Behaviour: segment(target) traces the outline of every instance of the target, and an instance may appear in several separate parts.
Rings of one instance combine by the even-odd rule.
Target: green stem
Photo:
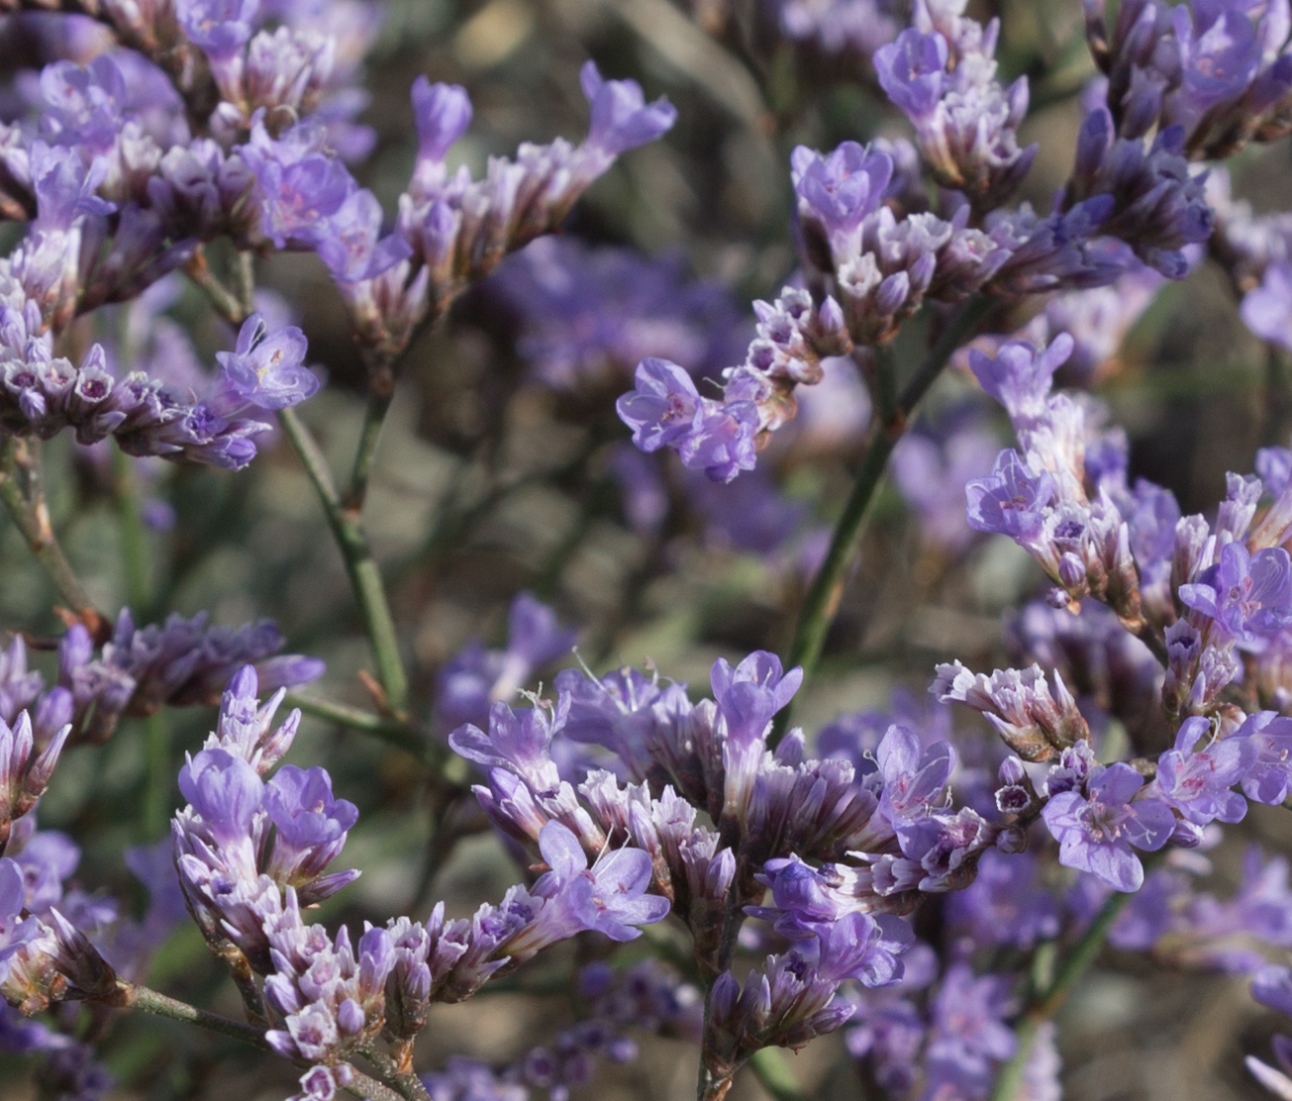
[[[112,465],[121,541],[122,561],[128,603],[141,623],[149,620],[152,604],[146,535],[142,515],[137,483],[131,461],[119,448],[113,448]],[[165,717],[159,710],[148,716],[144,723],[146,767],[143,796],[140,806],[140,823],[145,837],[160,837],[166,832],[170,809],[170,796],[173,779]]]
[[[189,277],[207,296],[218,313],[235,328],[241,325],[250,312],[238,296],[229,290],[224,284],[211,270],[206,258],[204,250],[199,247],[185,266],[184,271]]]
[[[345,507],[355,512],[360,512],[365,502],[369,483],[384,422],[394,397],[394,380],[389,366],[378,366],[370,369],[370,382],[369,393],[349,484],[344,497]]]
[[[140,503],[138,488],[130,458],[118,448],[112,450],[112,467],[121,543],[122,563],[128,604],[141,622],[148,621],[151,604],[147,541]]]
[[[123,993],[121,1005],[147,1013],[195,1025],[239,1040],[262,1050],[273,1051],[265,1038],[264,1031],[198,1008],[142,986],[127,986]],[[353,1080],[346,1088],[348,1092],[367,1101],[403,1101],[401,1094],[387,1086],[355,1070]]]
[[[170,757],[170,744],[164,713],[158,710],[146,718],[145,723],[146,772],[144,797],[141,810],[141,822],[146,837],[159,838],[167,833],[171,807],[170,796],[174,773]]]
[[[846,583],[847,571],[859,545],[869,507],[880,484],[893,449],[906,431],[911,415],[956,350],[971,336],[994,306],[988,298],[969,299],[953,317],[917,371],[899,395],[890,415],[878,425],[845,507],[836,524],[828,553],[805,599],[786,664],[803,667],[805,678],[814,672]],[[773,747],[787,728],[789,708],[780,714],[777,727],[768,741]]]
[[[65,555],[54,533],[40,480],[39,445],[37,441],[10,437],[0,445],[0,498],[25,540],[31,552],[53,582],[62,598],[100,642],[111,628],[108,621],[98,612]]]
[[[408,685],[393,619],[380,573],[357,513],[345,507],[317,442],[292,408],[280,410],[278,416],[285,433],[296,451],[321,502],[330,528],[340,551],[363,617],[374,655],[388,713],[396,717],[406,714],[408,703]]]
[[[1020,1088],[1024,1072],[1041,1025],[1052,1019],[1062,1007],[1073,988],[1099,956],[1111,927],[1132,897],[1132,893],[1115,891],[1105,902],[1081,938],[1063,961],[1052,981],[1042,989],[1033,989],[1028,1000],[1028,1005],[1015,1025],[1016,1041],[1015,1052],[999,1073],[989,1101],[1014,1101]],[[1146,876],[1165,857],[1166,849],[1143,858]]]
[[[428,740],[407,724],[380,717],[351,706],[315,697],[290,694],[285,699],[287,706],[298,708],[305,714],[359,731],[420,758],[426,757]]]
[[[753,1054],[749,1061],[749,1066],[767,1093],[776,1101],[805,1101],[805,1097],[782,1052],[776,1048],[762,1048]]]

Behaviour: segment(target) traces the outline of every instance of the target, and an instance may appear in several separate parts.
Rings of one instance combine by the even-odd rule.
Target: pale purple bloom
[[[883,784],[879,808],[894,826],[924,816],[945,804],[947,787],[956,763],[955,752],[949,744],[941,742],[925,748],[916,734],[904,726],[895,725],[889,727],[875,754]]]
[[[863,219],[876,210],[883,198],[893,174],[893,161],[885,152],[848,141],[826,156],[802,146],[795,149],[791,158],[793,184],[798,197],[798,212],[801,220],[822,232],[828,241],[838,235],[845,237],[858,229]]]
[[[1120,891],[1137,891],[1144,880],[1143,866],[1131,847],[1153,852],[1166,844],[1175,828],[1175,819],[1170,809],[1163,801],[1150,797],[1134,799],[1145,782],[1128,764],[1116,763],[1092,775],[1087,785],[1088,796],[1072,790],[1051,796],[1042,813],[1048,828],[1060,844],[1060,863],[1090,872]]]
[[[874,60],[879,81],[888,97],[912,119],[922,119],[932,115],[942,95],[948,55],[947,40],[939,33],[925,34],[913,27],[902,32],[893,43],[882,47],[876,52]]]
[[[772,717],[790,702],[803,680],[802,670],[797,667],[784,672],[777,655],[757,650],[745,658],[734,668],[723,657],[716,660],[711,671],[711,682],[714,698],[725,721],[727,739],[743,746],[762,739]]]
[[[604,81],[594,62],[588,61],[581,70],[580,77],[583,91],[589,102],[591,117],[588,144],[611,157],[655,140],[671,129],[676,119],[676,109],[664,99],[646,105],[641,87],[632,81]]]
[[[179,774],[179,790],[201,818],[217,842],[230,844],[249,839],[252,817],[260,808],[265,789],[262,780],[246,761],[222,749],[208,749],[190,758]]]
[[[1267,805],[1276,805],[1284,801],[1292,788],[1292,719],[1280,716],[1270,711],[1263,711],[1248,717],[1232,737],[1249,737],[1258,749],[1258,754],[1248,773],[1241,781],[1243,790],[1248,798]]]
[[[652,878],[650,857],[643,850],[624,847],[604,853],[589,868],[586,854],[573,833],[560,823],[552,822],[545,826],[539,836],[540,849],[555,881],[549,887],[542,878],[535,886],[535,893],[541,895],[549,891],[565,921],[570,922],[568,935],[581,930],[597,931],[616,941],[628,941],[641,935],[637,926],[661,921],[670,911],[669,901],[661,896],[645,894]]]
[[[1159,757],[1155,789],[1158,796],[1191,823],[1202,827],[1217,819],[1229,823],[1240,821],[1246,813],[1246,799],[1231,789],[1247,776],[1259,753],[1258,745],[1247,737],[1234,736],[1211,742],[1200,751],[1194,752],[1200,740],[1210,733],[1210,722],[1205,718],[1191,717],[1182,724],[1177,734],[1174,748]]]
[[[640,363],[635,374],[636,390],[617,399],[617,409],[621,418],[633,431],[633,443],[642,450],[649,452],[677,443],[691,432],[702,400],[689,374],[675,364],[656,358],[647,358]]]
[[[1292,560],[1282,547],[1261,549],[1252,555],[1241,542],[1230,542],[1221,549],[1219,561],[1201,573],[1196,582],[1179,586],[1180,602],[1210,620],[1210,636],[1217,641],[1232,640],[1242,648],[1262,649],[1271,636],[1292,623]]]
[[[1248,328],[1258,337],[1292,352],[1292,262],[1282,261],[1266,267],[1261,285],[1246,294],[1241,305],[1241,315]]]
[[[176,5],[179,22],[188,38],[201,47],[212,59],[226,59],[239,51],[252,35],[260,15],[260,0],[182,0]]]
[[[449,734],[450,746],[460,755],[488,768],[513,772],[539,791],[554,790],[561,781],[549,752],[553,737],[564,725],[569,705],[563,698],[554,710],[549,706],[537,706],[516,711],[503,702],[495,702],[490,709],[487,733],[468,723]]]
[[[969,481],[965,487],[970,528],[984,533],[1009,535],[1026,547],[1038,541],[1044,526],[1045,510],[1055,499],[1056,489],[1054,481],[1048,472],[1034,472],[1015,450],[1000,451],[991,476]]]

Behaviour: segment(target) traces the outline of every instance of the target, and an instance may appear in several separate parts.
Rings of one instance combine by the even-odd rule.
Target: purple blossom
[[[1047,826],[1060,845],[1060,863],[1091,873],[1120,891],[1137,891],[1144,879],[1143,866],[1131,847],[1153,852],[1167,844],[1175,828],[1175,819],[1167,804],[1151,797],[1135,799],[1145,781],[1129,766],[1118,762],[1092,774],[1086,786],[1088,795],[1072,790],[1051,796],[1042,813]]]
[[[1292,789],[1292,719],[1282,717],[1271,711],[1263,711],[1248,717],[1232,737],[1238,738],[1247,737],[1257,746],[1258,755],[1241,782],[1243,790],[1248,798],[1265,805],[1276,805],[1284,801]]]
[[[676,119],[676,109],[664,99],[646,105],[642,89],[633,81],[604,81],[594,62],[588,61],[580,71],[581,86],[590,106],[591,120],[587,144],[611,158],[655,140],[671,129]]]
[[[940,33],[924,34],[913,27],[902,32],[895,41],[876,50],[874,61],[880,83],[890,100],[914,120],[925,119],[933,114],[942,96],[948,56],[947,41]]]
[[[1266,268],[1260,285],[1246,294],[1241,305],[1242,319],[1255,336],[1292,352],[1292,262],[1281,261]]]
[[[1046,509],[1054,501],[1056,490],[1054,481],[1046,471],[1034,472],[1014,450],[1000,452],[990,477],[968,481],[965,487],[970,528],[988,534],[1006,534],[1028,548],[1038,543],[1044,526]]]
[[[341,852],[348,831],[357,822],[358,810],[352,802],[333,798],[331,776],[318,766],[305,770],[286,765],[276,773],[264,788],[262,806],[276,830],[273,850],[267,870],[277,881],[298,886],[321,875],[326,867]]]
[[[640,936],[640,925],[658,922],[670,912],[668,899],[645,893],[652,880],[650,857],[643,850],[632,848],[614,849],[602,855],[589,867],[586,855],[573,833],[560,823],[552,822],[545,826],[539,836],[540,850],[556,882],[549,885],[541,879],[534,889],[537,894],[551,893],[564,920],[570,923],[568,936],[579,930],[597,931],[616,941],[627,941]]]
[[[876,759],[883,782],[880,810],[894,826],[924,816],[944,802],[948,783],[956,763],[954,750],[948,743],[940,742],[925,748],[916,734],[901,725],[892,725],[876,749]]]
[[[702,400],[689,374],[677,365],[661,359],[647,358],[640,363],[635,374],[636,390],[617,399],[617,410],[620,417],[633,431],[633,442],[641,451],[652,452],[680,441],[691,432]]]
[[[798,197],[798,214],[803,222],[818,229],[829,243],[837,236],[845,238],[858,230],[863,219],[874,212],[882,200],[893,174],[893,161],[887,153],[849,141],[843,143],[826,157],[802,146],[795,149],[791,158],[793,184]]]
[[[1174,747],[1159,758],[1155,787],[1156,795],[1194,825],[1204,826],[1217,819],[1227,823],[1239,822],[1246,813],[1246,800],[1231,789],[1246,777],[1258,757],[1259,746],[1249,738],[1234,736],[1211,742],[1200,751],[1194,752],[1200,740],[1211,733],[1209,720],[1199,717],[1185,719],[1178,732]]]
[[[776,713],[787,706],[803,681],[803,671],[797,667],[784,672],[778,656],[764,651],[756,651],[745,658],[734,668],[723,657],[716,660],[711,671],[711,684],[715,701],[726,723],[726,735],[729,743],[734,742],[742,747],[763,739],[768,724]]]
[[[1218,641],[1232,640],[1245,649],[1259,650],[1267,645],[1269,638],[1292,623],[1292,559],[1282,547],[1262,549],[1253,554],[1240,542],[1230,542],[1221,549],[1219,561],[1202,572],[1196,582],[1179,586],[1179,598],[1182,603],[1210,621],[1211,637]]]
[[[318,378],[302,365],[307,347],[304,335],[298,328],[289,327],[270,332],[262,315],[254,314],[241,326],[234,352],[216,353],[221,369],[221,392],[207,402],[214,412],[226,417],[249,406],[274,411],[293,406],[311,397],[319,388]]]
[[[414,176],[424,176],[427,170],[422,164],[441,165],[450,147],[466,132],[472,119],[473,109],[465,89],[458,85],[432,84],[422,75],[413,81],[411,92],[415,124],[418,138],[418,156],[419,166]]]
[[[260,0],[182,0],[176,6],[180,24],[188,38],[203,49],[212,59],[223,60],[229,58],[243,47],[253,34],[260,12]]]
[[[179,775],[179,790],[201,818],[215,840],[223,844],[235,844],[249,839],[253,815],[260,810],[265,784],[246,761],[220,748],[200,751],[195,758],[191,756]]]

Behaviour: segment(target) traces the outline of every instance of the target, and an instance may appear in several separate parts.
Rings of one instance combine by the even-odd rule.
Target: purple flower
[[[442,163],[449,148],[465,133],[472,119],[472,106],[466,90],[460,86],[439,83],[431,85],[425,76],[419,76],[414,80],[411,91],[414,118],[418,139],[418,160],[438,164]]]
[[[260,0],[181,0],[176,6],[180,25],[189,39],[198,45],[213,59],[223,60],[232,57],[250,38],[260,17]]]
[[[264,794],[264,785],[254,769],[244,760],[222,749],[207,749],[190,758],[179,774],[179,786],[182,794],[201,818],[213,837],[221,843],[234,843],[248,838],[253,817],[260,808]]]
[[[308,345],[302,331],[294,326],[271,331],[263,316],[257,313],[250,316],[241,326],[234,351],[217,353],[216,358],[221,368],[220,396],[208,399],[208,405],[221,416],[228,416],[250,406],[277,411],[300,403],[313,395],[319,388],[319,379],[302,365]]]
[[[633,431],[633,443],[641,450],[651,452],[676,443],[691,432],[701,400],[691,376],[677,365],[661,359],[647,358],[640,363],[635,374],[636,390],[618,398],[616,406],[619,416]]]
[[[1246,777],[1259,754],[1259,747],[1251,738],[1234,736],[1211,742],[1201,752],[1193,752],[1201,738],[1211,733],[1209,720],[1201,717],[1190,717],[1180,726],[1173,749],[1159,757],[1155,793],[1168,805],[1179,811],[1186,820],[1198,826],[1204,826],[1215,820],[1230,823],[1241,821],[1247,808],[1246,800],[1230,789]]]
[[[760,427],[758,410],[752,401],[735,401],[723,404],[702,398],[701,411],[689,433],[674,444],[684,465],[692,469],[701,470],[713,481],[730,482],[741,470],[751,470],[755,467],[756,439]]]
[[[459,755],[486,767],[500,769],[514,773],[539,792],[554,791],[560,783],[559,775],[550,755],[551,740],[564,725],[569,705],[563,698],[553,711],[550,705],[514,710],[503,702],[495,702],[490,709],[488,734],[469,723],[452,732],[449,738],[450,745]]]
[[[1211,620],[1211,637],[1215,640],[1234,640],[1241,648],[1259,650],[1268,644],[1269,638],[1292,623],[1292,559],[1282,547],[1262,549],[1252,555],[1240,541],[1227,543],[1221,550],[1219,562],[1203,571],[1196,582],[1179,586],[1180,602]]]
[[[1258,754],[1248,773],[1241,781],[1243,790],[1248,798],[1267,805],[1276,805],[1284,801],[1292,788],[1292,718],[1282,717],[1271,711],[1263,711],[1249,717],[1231,737],[1238,738],[1246,736],[1257,746]]]
[[[848,141],[842,144],[826,157],[802,146],[795,149],[791,157],[793,183],[798,196],[800,217],[817,224],[829,240],[836,235],[848,235],[857,230],[863,219],[879,206],[893,173],[893,163],[889,154]]]
[[[266,783],[262,805],[277,830],[268,872],[278,881],[300,887],[303,883],[320,875],[344,846],[347,833],[357,820],[359,812],[353,803],[333,797],[331,778],[325,769],[316,766],[307,770],[285,765]]]
[[[925,34],[913,27],[903,31],[894,42],[881,47],[874,55],[874,64],[881,86],[892,102],[915,121],[933,115],[943,94],[948,56],[947,40],[939,33]]]
[[[611,157],[655,140],[671,129],[676,119],[676,109],[664,99],[646,105],[641,87],[634,80],[607,81],[602,78],[594,62],[589,61],[582,67],[580,75],[582,88],[590,106],[591,120],[587,144]]]
[[[723,657],[716,660],[711,671],[711,682],[714,698],[725,721],[727,740],[743,747],[762,739],[773,716],[790,702],[803,680],[803,672],[798,666],[784,673],[778,656],[764,651],[754,651],[733,668]]]
[[[889,727],[875,754],[883,784],[879,810],[896,826],[905,821],[922,817],[945,800],[946,788],[955,765],[955,752],[949,744],[942,741],[924,749],[918,736],[906,727],[895,725]]]
[[[1292,262],[1284,260],[1270,265],[1266,268],[1260,285],[1246,294],[1241,305],[1242,319],[1251,331],[1262,339],[1292,352]]]
[[[549,822],[539,834],[540,851],[552,871],[535,885],[535,894],[553,896],[563,921],[568,923],[567,936],[582,930],[598,931],[615,941],[633,940],[641,934],[636,926],[658,922],[670,912],[668,899],[645,893],[652,880],[651,859],[643,850],[625,847],[604,853],[589,868],[586,854],[574,834],[559,822]]]
[[[1041,814],[1060,847],[1061,864],[1090,872],[1120,891],[1137,891],[1144,879],[1143,866],[1131,847],[1153,852],[1166,844],[1175,829],[1175,818],[1167,804],[1151,797],[1133,800],[1145,782],[1129,765],[1118,762],[1092,775],[1087,785],[1088,796],[1072,790],[1051,797]]]
[[[1045,524],[1045,511],[1056,497],[1055,482],[1048,472],[1034,473],[1015,450],[1006,450],[999,454],[990,477],[970,480],[965,487],[968,523],[972,529],[988,534],[1006,534],[1028,548],[1039,540]]]

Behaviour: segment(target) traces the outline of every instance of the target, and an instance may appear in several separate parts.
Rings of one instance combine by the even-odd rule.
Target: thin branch
[[[394,396],[394,375],[389,365],[370,366],[369,392],[349,484],[344,498],[345,508],[359,513],[363,508],[382,430]]]
[[[748,1065],[766,1092],[776,1101],[806,1101],[806,1096],[802,1091],[782,1052],[776,1048],[763,1048],[753,1054],[750,1058]]]
[[[298,708],[304,713],[364,733],[422,759],[428,756],[429,738],[409,724],[374,715],[359,708],[313,696],[289,694],[284,702],[290,707]]]
[[[907,428],[913,412],[955,352],[979,327],[995,304],[986,298],[973,298],[964,303],[948,325],[922,364],[901,392],[889,416],[878,425],[850,495],[837,522],[828,553],[804,601],[786,664],[802,666],[805,676],[812,675],[846,585],[848,568],[854,560],[870,505],[883,478],[890,455]],[[788,721],[788,709],[782,711],[768,745],[774,746],[783,733]]]
[[[392,615],[378,567],[357,514],[344,506],[320,447],[294,409],[289,408],[279,411],[279,421],[297,453],[322,504],[325,515],[341,554],[363,617],[374,655],[388,713],[396,717],[405,715],[408,703],[408,684]]]
[[[1079,941],[1065,956],[1052,981],[1042,988],[1034,987],[1028,999],[1028,1004],[1015,1026],[1016,1045],[1014,1054],[1000,1070],[989,1101],[1015,1101],[1041,1025],[1052,1019],[1060,1010],[1075,986],[1099,956],[1114,922],[1132,897],[1133,893],[1114,891],[1107,899]],[[1166,849],[1143,857],[1146,875],[1166,857]],[[1041,975],[1047,969],[1041,966],[1034,972]]]
[[[273,1051],[265,1037],[264,1031],[201,1009],[142,986],[128,985],[121,994],[120,1006],[192,1024],[217,1033],[234,1038],[264,1051]],[[346,1088],[348,1092],[367,1101],[404,1101],[403,1095],[389,1087],[355,1070],[353,1080]]]
[[[52,526],[41,483],[38,441],[10,437],[0,444],[0,498],[25,540],[32,554],[50,577],[62,598],[100,644],[111,631],[110,622],[96,609],[58,542]]]

